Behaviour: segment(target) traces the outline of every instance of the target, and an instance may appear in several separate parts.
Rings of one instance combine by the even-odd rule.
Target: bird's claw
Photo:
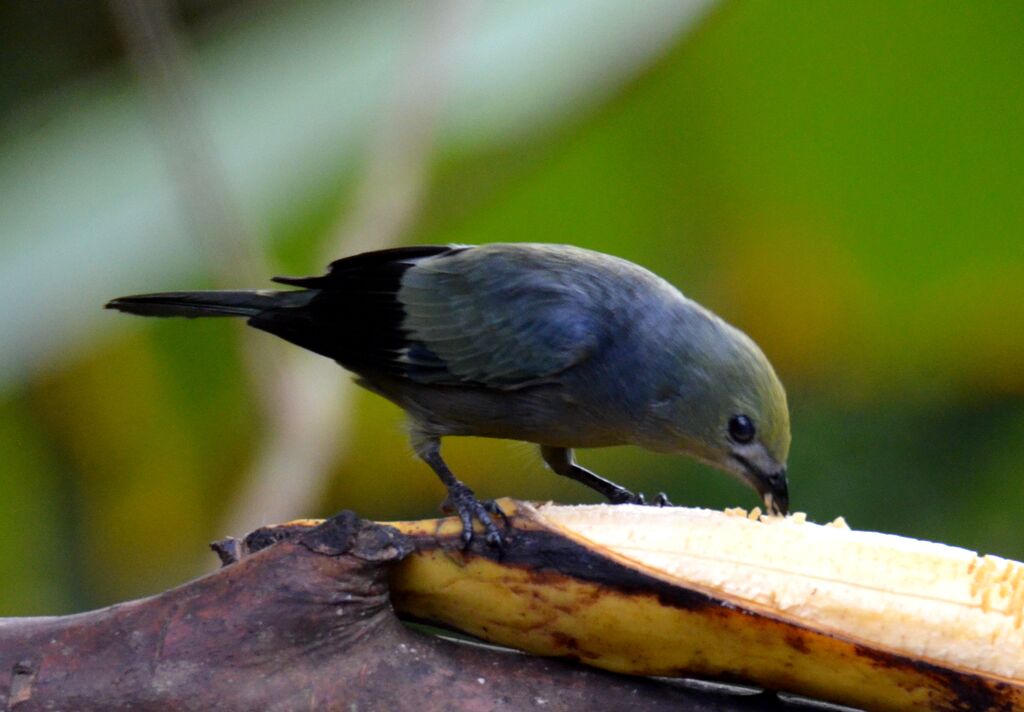
[[[496,547],[501,547],[503,543],[503,538],[491,515],[500,515],[507,525],[508,521],[506,514],[494,500],[479,500],[471,489],[460,482],[449,488],[448,495],[441,507],[443,512],[457,514],[462,524],[462,532],[461,536],[464,548],[470,545],[474,535],[473,526],[473,518],[480,522],[484,529],[486,542],[490,545]]]
[[[648,503],[643,493],[639,492],[635,493],[625,489],[609,498],[612,504],[633,504],[645,506],[655,506],[660,507],[673,506],[665,493],[659,492],[654,498],[652,502]]]
[[[664,492],[659,492],[655,497],[653,503],[652,501],[652,506],[664,507],[668,506],[669,507],[673,506],[671,502],[667,496]]]

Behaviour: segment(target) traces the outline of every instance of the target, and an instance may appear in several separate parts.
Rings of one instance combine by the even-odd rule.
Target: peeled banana
[[[393,604],[399,613],[540,655],[567,656],[598,667],[624,673],[738,681],[872,710],[1024,710],[1024,564],[967,550],[890,535],[849,530],[841,521],[823,526],[804,521],[801,515],[784,518],[676,507],[663,509],[625,505],[539,506],[502,499],[508,525],[506,546],[499,550],[478,542],[463,551],[458,520],[448,519],[389,523],[412,538],[417,550],[394,569],[391,583]]]

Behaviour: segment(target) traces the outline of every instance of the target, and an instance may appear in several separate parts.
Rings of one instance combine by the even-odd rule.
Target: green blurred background
[[[104,300],[133,291],[264,285],[266,275],[318,273],[328,258],[374,247],[420,242],[549,241],[592,247],[645,264],[756,338],[788,387],[794,431],[790,466],[793,506],[818,522],[844,515],[852,526],[933,539],[1023,559],[1024,470],[1024,4],[996,2],[624,2],[620,0],[368,2],[256,0],[101,1],[7,0],[0,13],[0,615],[63,613],[158,591],[214,567],[205,543],[257,523],[348,508],[378,519],[434,516],[444,491],[431,472],[411,456],[397,408],[350,387],[334,365],[228,321],[142,320],[102,311]],[[686,460],[624,448],[580,453],[582,462],[634,489],[667,492],[676,503],[753,507],[754,496],[733,480]],[[528,445],[462,439],[444,445],[454,470],[483,495],[596,502],[591,492],[544,471]]]

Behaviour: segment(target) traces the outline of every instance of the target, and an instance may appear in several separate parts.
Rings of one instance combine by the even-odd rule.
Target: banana
[[[508,525],[506,546],[499,550],[478,541],[463,550],[457,519],[389,523],[413,539],[417,550],[394,568],[391,583],[393,605],[400,615],[449,627],[483,639],[539,655],[568,657],[611,671],[645,675],[698,677],[746,683],[872,710],[1024,710],[1024,564],[948,546],[870,532],[852,531],[839,521],[823,526],[804,521],[802,514],[784,518],[676,507],[659,509],[626,505],[555,506],[500,500]]]

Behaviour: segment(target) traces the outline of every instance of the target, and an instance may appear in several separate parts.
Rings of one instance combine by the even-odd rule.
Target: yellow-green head
[[[693,302],[689,302],[680,319],[671,324],[673,334],[670,341],[675,356],[660,376],[661,390],[651,409],[654,426],[647,430],[646,441],[638,443],[657,450],[683,452],[732,474],[758,491],[770,513],[785,514],[788,510],[788,488],[786,468],[791,438],[788,407],[784,388],[762,350],[745,334]]]

